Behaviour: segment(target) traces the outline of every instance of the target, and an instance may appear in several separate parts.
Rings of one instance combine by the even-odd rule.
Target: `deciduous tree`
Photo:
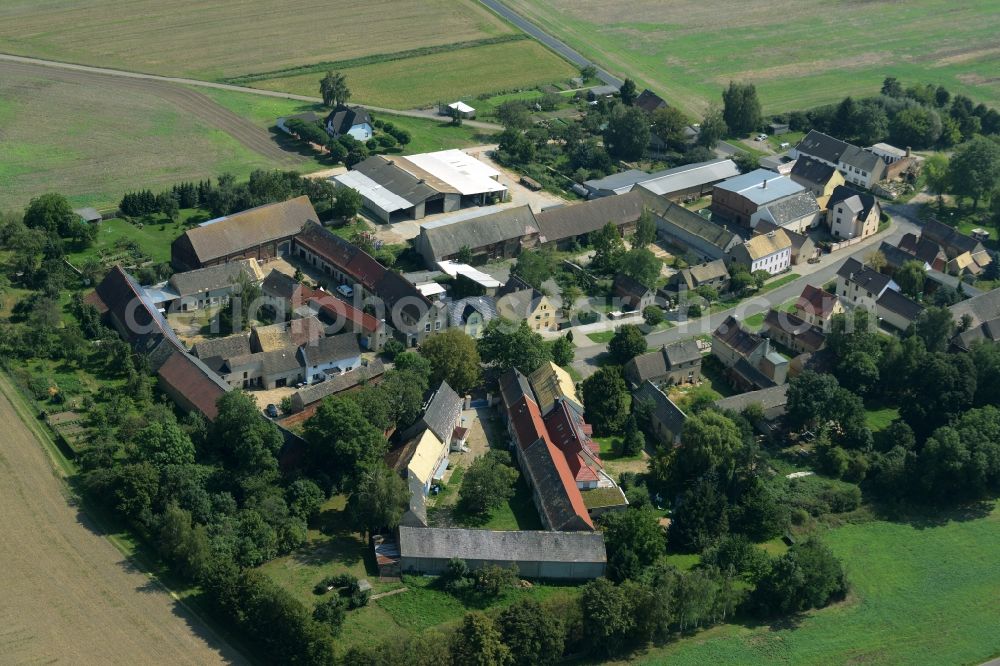
[[[436,386],[442,381],[446,381],[459,395],[463,395],[481,382],[481,362],[475,340],[459,328],[450,328],[424,341],[419,352],[431,362],[431,383]]]

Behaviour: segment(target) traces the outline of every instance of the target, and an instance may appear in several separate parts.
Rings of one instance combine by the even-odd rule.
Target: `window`
[[[436,321],[435,324],[434,329],[436,330],[440,330],[441,328],[441,321]]]
[[[430,332],[431,328],[431,324],[429,322],[425,324],[425,332]]]

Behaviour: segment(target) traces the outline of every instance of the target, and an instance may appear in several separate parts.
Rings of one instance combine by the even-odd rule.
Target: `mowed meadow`
[[[912,0],[904,3],[893,0],[715,0],[709,3],[695,0],[506,0],[518,12],[617,74],[630,76],[688,112],[702,113],[710,102],[719,102],[721,90],[730,80],[753,81],[757,86],[766,112],[788,111],[838,101],[847,95],[876,94],[884,77],[891,74],[907,82],[942,84],[955,93],[963,93],[988,104],[1000,105],[1000,8],[995,0]]]
[[[578,74],[578,70],[537,42],[525,39],[472,47],[339,69],[346,77],[354,100],[377,106],[405,109],[423,107],[441,101],[449,102],[461,98],[476,106],[475,96],[514,89],[524,89],[557,82],[566,82]],[[321,74],[312,72],[288,77],[268,79],[248,84],[255,87],[304,95],[318,95]]]
[[[310,0],[130,0],[46,0],[5,0],[0,3],[0,52],[159,74],[208,79],[218,79],[311,64],[503,36],[515,30],[474,0],[377,0],[329,2]]]
[[[978,664],[1000,655],[1000,547],[1000,512],[995,503],[987,516],[947,521],[921,520],[910,523],[875,521],[841,526],[821,533],[822,538],[844,561],[852,589],[847,601],[773,626],[724,625],[638,657],[637,664],[681,666],[763,664],[899,664],[934,666],[944,664]]]

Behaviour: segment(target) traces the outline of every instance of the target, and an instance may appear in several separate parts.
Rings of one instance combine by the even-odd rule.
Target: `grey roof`
[[[634,393],[635,400],[649,402],[652,406],[652,416],[661,422],[663,426],[676,435],[680,434],[687,416],[667,395],[648,380],[642,383]]]
[[[952,258],[956,255],[965,252],[975,253],[985,249],[981,242],[960,232],[956,229],[931,218],[925,223],[921,233],[921,239],[928,239],[942,246],[948,258]]]
[[[399,528],[400,552],[403,558],[484,560],[506,562],[587,562],[602,563],[607,560],[604,541],[602,533],[537,531],[499,531],[468,529],[434,528],[415,528],[403,526]]]
[[[74,213],[87,222],[98,222],[103,219],[101,213],[92,207],[85,207],[81,208],[73,209]]]
[[[841,202],[850,205],[854,213],[863,217],[867,217],[873,207],[877,205],[877,200],[873,195],[861,192],[845,185],[841,185],[836,187],[831,195],[828,205],[828,209],[832,209],[836,205]],[[856,198],[856,202],[851,200]]]
[[[642,91],[633,101],[633,106],[641,109],[647,113],[651,113],[656,110],[668,106],[664,99],[647,88]]]
[[[695,282],[700,283],[722,278],[727,279],[729,278],[728,270],[723,259],[718,259],[708,262],[692,266],[685,270],[689,273]]]
[[[308,365],[317,365],[335,361],[351,359],[359,357],[361,352],[356,333],[342,333],[337,335],[324,337],[312,342],[308,342],[301,347]]]
[[[727,158],[723,158],[703,162],[684,165],[653,174],[647,179],[637,185],[655,195],[665,195],[665,196],[691,188],[719,182],[737,176],[740,172],[734,161]]]
[[[453,430],[459,419],[463,402],[456,392],[443,380],[440,385],[426,405],[422,421],[442,442],[451,442]]]
[[[877,171],[880,167],[884,169],[885,164],[881,157],[873,153],[853,145],[849,145],[844,151],[840,160],[843,163],[870,174]]]
[[[328,396],[333,395],[349,389],[361,383],[382,375],[386,371],[383,362],[376,358],[366,366],[362,366],[351,371],[338,375],[320,383],[307,386],[295,392],[292,396],[293,407],[297,410],[301,410],[307,405],[314,403]]]
[[[948,307],[956,321],[960,320],[964,314],[969,314],[972,318],[972,326],[979,326],[1000,317],[1000,288],[997,288]]]
[[[354,165],[351,170],[359,172],[390,192],[415,205],[437,195],[438,191],[396,164],[394,160],[380,155],[376,155]]]
[[[669,203],[659,215],[662,223],[675,227],[701,239],[725,252],[741,242],[741,238],[721,225],[713,223],[694,212],[671,202]]]
[[[273,268],[261,284],[261,289],[266,296],[291,300],[297,290],[302,285],[292,277],[281,272]]]
[[[876,294],[880,294],[892,281],[890,277],[878,272],[871,268],[864,265],[854,258],[848,258],[837,272],[838,276],[854,283],[870,292]]]
[[[188,296],[220,289],[235,284],[242,274],[252,279],[256,278],[249,269],[250,260],[240,260],[215,266],[175,274],[170,278],[169,282],[181,297]]]
[[[757,390],[719,399],[714,404],[717,409],[729,411],[741,412],[752,404],[759,404],[763,408],[765,417],[771,419],[784,415],[787,399],[788,383],[778,386]]]
[[[631,192],[620,196],[600,198],[579,204],[548,209],[535,216],[539,230],[547,243],[596,231],[609,222],[619,226],[637,221],[644,209],[643,198],[637,193]]]
[[[496,303],[494,298],[487,296],[469,296],[449,303],[449,312],[451,325],[456,326],[464,326],[468,318],[473,312],[477,312],[483,317],[484,321],[488,321],[496,316]]]
[[[741,377],[750,384],[759,388],[768,388],[777,385],[774,381],[752,364],[746,358],[741,357],[731,369],[735,373]]]
[[[529,483],[538,499],[538,508],[543,514],[543,521],[555,530],[571,529],[588,530],[592,529],[592,525],[588,524],[585,507],[580,508],[584,515],[578,514],[570,493],[579,493],[563,454],[559,448],[549,442],[546,437],[541,437],[522,450],[522,470],[529,479]],[[560,473],[560,464],[568,474],[566,480]],[[561,460],[557,461],[555,456],[561,456]],[[582,496],[580,502],[582,506]]]
[[[607,176],[603,178],[584,181],[583,185],[593,193],[600,191],[615,191],[621,189],[626,191],[633,186],[650,178],[650,173],[636,169],[629,169],[629,170]]]
[[[897,270],[901,266],[908,261],[921,261],[910,254],[896,246],[892,245],[885,241],[882,241],[878,249],[886,259],[887,266]],[[928,262],[921,262],[926,265]]]
[[[805,217],[819,213],[820,209],[815,197],[811,192],[801,192],[766,205],[764,209],[774,223],[782,227],[797,221]]]
[[[473,249],[519,238],[539,232],[535,216],[527,204],[519,207],[508,208],[489,214],[461,220],[448,224],[423,227],[420,232],[421,242],[429,247],[432,255],[437,259],[455,254],[465,247]]]
[[[793,313],[780,311],[772,308],[766,314],[763,326],[765,331],[775,328],[780,329],[786,333],[805,349],[809,351],[815,351],[823,347],[827,338],[821,329],[810,324]]]
[[[613,288],[616,294],[625,295],[640,299],[654,290],[631,277],[623,273],[617,273],[614,278],[613,283]]]
[[[924,310],[923,306],[897,291],[888,288],[877,301],[877,306],[884,309],[897,314],[910,322],[914,322]]]
[[[838,164],[841,156],[850,144],[812,129],[796,146],[796,150],[801,153],[819,158],[833,164]]]
[[[701,359],[701,352],[695,339],[689,339],[673,343],[664,347],[664,352],[671,367],[673,367],[683,363],[695,361]]]
[[[518,400],[526,396],[534,402],[535,398],[527,377],[514,367],[502,374],[499,380],[501,395],[506,408],[509,410]]]
[[[192,351],[197,358],[206,359],[216,357],[224,359],[250,354],[251,350],[248,333],[239,333],[230,336],[200,341],[194,345]]]
[[[728,179],[715,185],[716,189],[735,193],[760,206],[803,191],[803,186],[789,178],[765,169],[756,169],[756,170]]]
[[[825,186],[837,171],[835,167],[807,156],[803,156],[798,158],[792,168],[790,175],[794,180],[800,180],[805,181],[818,187]]]
[[[349,107],[341,105],[332,110],[324,122],[336,135],[344,134],[350,131],[353,127],[365,124],[371,124],[371,118],[367,109],[360,107]]]

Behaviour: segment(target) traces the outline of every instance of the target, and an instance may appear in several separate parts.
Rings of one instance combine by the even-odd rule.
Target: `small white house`
[[[773,275],[787,270],[791,264],[791,254],[792,244],[790,238],[782,228],[768,233],[755,236],[744,243],[733,248],[731,254],[733,262],[746,266],[751,273],[760,270],[764,270]]]
[[[348,135],[359,141],[366,141],[373,137],[373,127],[371,117],[366,109],[359,107],[349,107],[341,105],[335,108],[327,117],[324,124],[328,133],[335,139],[344,135]]]
[[[460,118],[467,119],[474,119],[476,115],[476,109],[461,101],[457,101],[450,104],[443,104],[439,106],[439,114],[444,116],[455,117],[456,112]]]
[[[302,362],[305,369],[305,382],[310,384],[325,380],[327,376],[343,374],[361,365],[361,351],[357,339],[357,335],[353,333],[343,333],[338,335],[323,337],[318,340],[304,344],[301,348]]]

